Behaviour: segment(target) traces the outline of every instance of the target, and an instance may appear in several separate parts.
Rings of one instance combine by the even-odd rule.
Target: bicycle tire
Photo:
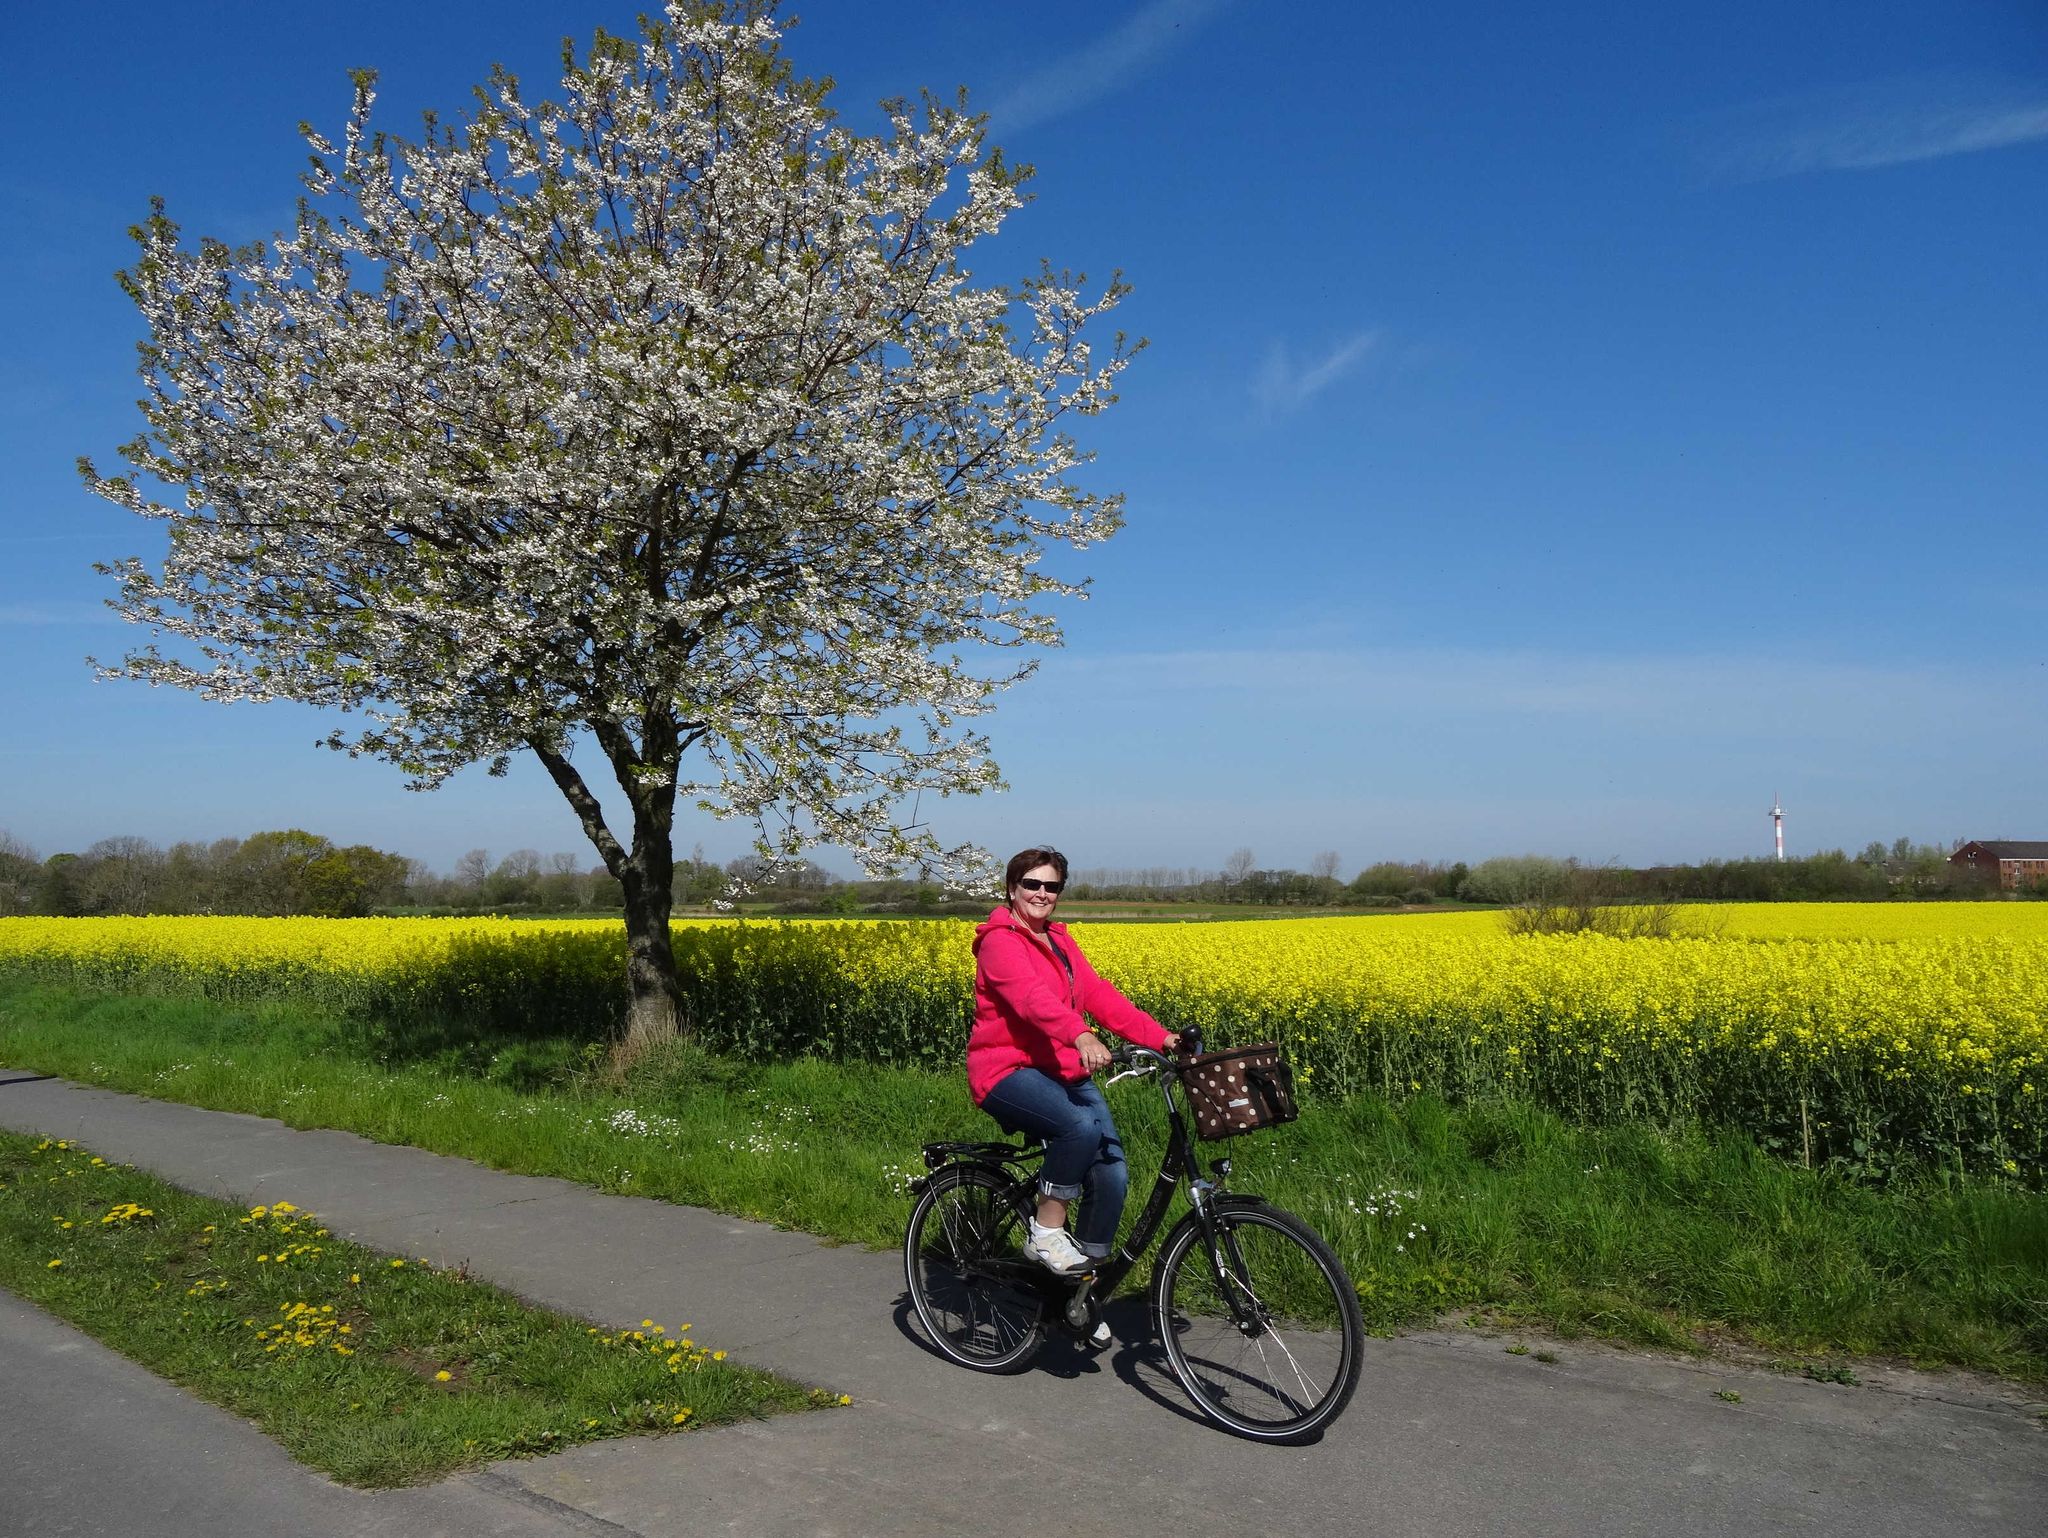
[[[1170,1234],[1160,1256],[1154,1292],[1156,1322],[1170,1365],[1194,1404],[1214,1422],[1239,1436],[1272,1443],[1311,1440],[1340,1415],[1357,1388],[1363,1360],[1364,1328],[1355,1290],[1332,1248],[1310,1225],[1292,1214],[1256,1200],[1222,1197],[1216,1203],[1218,1265],[1212,1265],[1202,1225],[1191,1213]],[[1241,1326],[1230,1305],[1233,1294],[1249,1314],[1251,1322]]]
[[[956,1364],[978,1371],[1001,1374],[1020,1372],[1034,1357],[1047,1335],[1043,1294],[976,1271],[977,1263],[993,1260],[1022,1261],[1023,1220],[1007,1196],[1013,1182],[984,1165],[952,1165],[935,1172],[915,1205],[905,1232],[904,1259],[907,1287],[921,1325],[938,1350]]]

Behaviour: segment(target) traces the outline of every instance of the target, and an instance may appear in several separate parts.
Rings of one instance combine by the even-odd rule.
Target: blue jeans
[[[1062,1083],[1036,1068],[1017,1069],[997,1083],[984,1099],[983,1108],[1009,1133],[1029,1133],[1042,1139],[1046,1147],[1038,1189],[1046,1197],[1083,1203],[1073,1233],[1079,1249],[1094,1257],[1106,1257],[1111,1251],[1126,1198],[1129,1174],[1120,1138],[1099,1086],[1090,1078],[1073,1084]]]

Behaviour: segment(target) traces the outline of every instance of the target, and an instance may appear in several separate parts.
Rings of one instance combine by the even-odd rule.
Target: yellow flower
[[[681,1424],[687,1420],[693,1413],[691,1409],[686,1407],[672,1417],[672,1424]]]
[[[63,1259],[59,1258],[50,1260],[47,1264],[47,1269],[55,1269],[61,1267],[64,1263]]]
[[[852,1404],[852,1399],[850,1394],[841,1394],[838,1399],[837,1403],[843,1406]]]
[[[400,1259],[393,1259],[390,1263],[390,1268],[395,1269],[402,1268],[406,1264],[404,1260]]]
[[[436,1382],[446,1382],[452,1380],[452,1374],[447,1370],[443,1369],[436,1372],[434,1376]]]

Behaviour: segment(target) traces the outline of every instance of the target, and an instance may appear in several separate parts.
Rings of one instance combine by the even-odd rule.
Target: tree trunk
[[[674,766],[678,751],[673,724],[663,723],[658,746],[667,751],[668,779],[652,787],[638,781],[639,758],[614,723],[593,723],[631,801],[634,819],[631,851],[622,848],[606,824],[598,801],[558,745],[537,737],[528,742],[573,807],[611,874],[621,881],[627,942],[628,1005],[624,1032],[614,1051],[615,1066],[627,1065],[649,1047],[674,1039],[687,1024],[678,1007],[679,991],[670,933],[673,898]]]
[[[678,1008],[679,991],[670,930],[673,901],[672,829],[661,805],[636,807],[632,855],[621,873],[627,943],[628,1010],[622,1042],[623,1054],[629,1061],[651,1046],[671,1040],[683,1030],[683,1020]]]

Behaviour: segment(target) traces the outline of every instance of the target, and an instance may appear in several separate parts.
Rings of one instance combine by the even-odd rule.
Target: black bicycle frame
[[[1192,1209],[1203,1228],[1205,1247],[1213,1266],[1216,1262],[1218,1237],[1212,1197],[1215,1190],[1195,1149],[1182,1108],[1174,1098],[1172,1077],[1161,1076],[1160,1089],[1169,1127],[1167,1146],[1150,1195],[1123,1245],[1103,1264],[1081,1280],[1051,1272],[1033,1261],[1007,1260],[980,1262],[974,1269],[995,1278],[1026,1285],[1063,1311],[1091,1297],[1097,1302],[1115,1292],[1156,1239],[1183,1176],[1189,1180],[1194,1197]],[[1010,1145],[954,1145],[975,1162],[986,1162],[984,1155],[993,1154],[1015,1163],[1014,1157],[999,1152]],[[1255,1328],[1262,1322],[1246,1316],[1234,1289],[1222,1288],[1240,1327]],[[1026,1185],[1029,1175],[1015,1176],[1018,1186]],[[1226,1173],[1228,1162],[1218,1161]]]
[[[1151,1193],[1125,1242],[1107,1262],[1095,1272],[1092,1289],[1099,1297],[1113,1293],[1150,1247],[1166,1215],[1183,1174],[1193,1182],[1204,1181],[1204,1172],[1187,1130],[1185,1120],[1172,1094],[1172,1080],[1161,1078],[1160,1087],[1170,1129],[1167,1147]],[[1207,1206],[1198,1202],[1197,1211]]]

